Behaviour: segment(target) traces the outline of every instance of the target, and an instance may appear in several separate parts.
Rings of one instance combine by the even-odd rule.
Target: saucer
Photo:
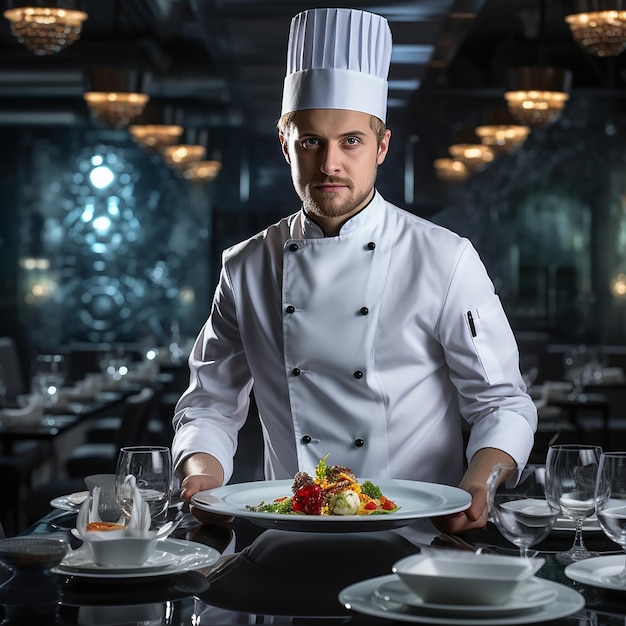
[[[119,566],[99,565],[94,562],[91,550],[84,546],[68,554],[59,565],[59,569],[82,573],[92,573],[97,572],[101,573],[105,571],[117,574],[126,573],[150,572],[168,567],[177,561],[176,555],[168,551],[155,550],[145,563],[139,566],[131,566],[127,565]]]
[[[557,597],[557,589],[545,585],[545,580],[536,577],[532,577],[514,592],[506,603],[495,605],[480,604],[468,605],[443,604],[426,602],[416,595],[399,578],[382,584],[375,590],[374,595],[382,608],[388,608],[389,602],[443,614],[460,614],[469,616],[480,615],[506,614],[535,609],[551,602]]]
[[[340,603],[347,608],[364,614],[391,620],[450,626],[511,626],[521,624],[548,622],[562,618],[576,613],[585,606],[585,599],[581,594],[567,586],[545,579],[542,584],[546,588],[555,589],[557,595],[551,602],[531,610],[502,614],[464,616],[457,613],[445,614],[422,610],[416,607],[390,602],[383,609],[376,596],[376,590],[386,583],[400,580],[393,574],[365,580],[351,585],[343,589],[338,596]]]
[[[51,570],[54,574],[83,578],[96,578],[119,579],[165,576],[201,569],[213,565],[221,554],[212,547],[197,542],[178,539],[168,538],[160,540],[157,544],[159,550],[154,553],[166,553],[168,557],[160,557],[160,561],[156,563],[150,559],[143,566],[135,567],[124,566],[120,568],[97,566],[93,563],[93,558],[86,548],[81,548],[70,554],[83,553],[78,557],[74,556],[75,561],[64,560],[61,565]],[[63,565],[69,562],[69,567]]]
[[[69,511],[77,511],[80,506],[89,495],[89,491],[81,491],[61,496],[54,498],[50,501],[50,505],[54,508]]]

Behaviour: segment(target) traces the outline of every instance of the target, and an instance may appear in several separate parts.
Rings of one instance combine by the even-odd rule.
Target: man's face
[[[287,161],[290,165],[293,183],[307,213],[318,218],[325,232],[336,230],[347,218],[360,210],[372,198],[378,165],[384,161],[388,148],[390,131],[386,131],[383,141],[379,145],[375,134],[370,125],[370,115],[362,112],[332,109],[316,109],[297,112],[287,136],[280,136],[283,152]]]

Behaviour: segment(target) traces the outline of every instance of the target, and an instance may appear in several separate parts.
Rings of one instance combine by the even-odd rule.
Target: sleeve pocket
[[[504,378],[501,366],[501,360],[505,352],[511,344],[512,334],[508,320],[501,306],[499,299],[497,297],[487,303],[466,313],[466,323],[469,328],[477,355],[482,365],[487,381],[491,384],[499,382]]]

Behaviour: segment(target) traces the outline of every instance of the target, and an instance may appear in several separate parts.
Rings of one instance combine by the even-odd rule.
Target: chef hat
[[[391,55],[392,41],[391,32],[386,19],[378,15],[360,10],[326,8],[308,10],[298,14],[292,19],[289,37],[287,60],[287,70],[284,85],[281,115],[293,111],[318,108],[355,110],[371,114],[385,121],[386,115],[388,86],[387,81]]]

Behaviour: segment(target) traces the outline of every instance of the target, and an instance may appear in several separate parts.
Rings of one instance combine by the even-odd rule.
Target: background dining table
[[[369,532],[297,532],[257,526],[249,520],[240,517],[227,524],[202,525],[187,512],[173,536],[213,547],[223,556],[215,565],[201,570],[141,578],[84,578],[63,574],[51,575],[59,594],[43,613],[40,606],[34,622],[32,614],[33,589],[5,594],[0,584],[0,604],[13,619],[1,624],[111,625],[118,624],[193,626],[231,624],[387,624],[407,622],[359,613],[342,605],[337,597],[340,591],[355,582],[391,573],[392,564],[406,555],[418,552],[419,548],[391,529]],[[564,566],[555,561],[555,553],[571,546],[572,530],[555,531],[536,547],[547,561],[537,575],[561,583],[582,593],[587,605],[568,618],[543,623],[570,626],[585,624],[600,626],[626,624],[626,591],[613,591],[574,582],[564,575]],[[78,542],[70,533],[75,524],[76,511],[55,509],[20,535],[64,537],[76,548]],[[470,545],[512,555],[518,552],[490,525],[462,536]],[[585,532],[586,545],[604,554],[624,554],[619,547],[607,539],[601,531]],[[443,535],[432,544],[435,549],[464,549]],[[187,509],[187,505],[179,501],[171,509]],[[9,576],[0,566],[0,581]],[[432,624],[447,623],[434,618]]]

